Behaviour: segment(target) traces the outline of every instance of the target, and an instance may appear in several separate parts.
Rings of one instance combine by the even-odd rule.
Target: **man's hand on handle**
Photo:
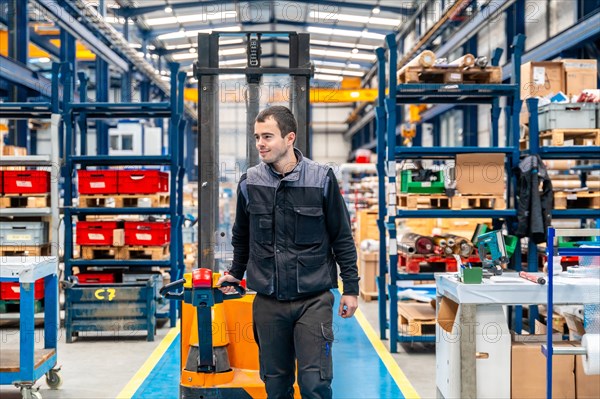
[[[227,274],[220,277],[217,283],[219,286],[223,283],[226,282],[239,284],[240,280],[237,279],[231,275]],[[229,286],[225,287],[223,287],[219,288],[223,293],[228,294],[236,293],[235,287]]]
[[[357,296],[351,295],[342,295],[339,308],[338,313],[342,318],[349,318],[353,316],[358,307],[358,301]]]

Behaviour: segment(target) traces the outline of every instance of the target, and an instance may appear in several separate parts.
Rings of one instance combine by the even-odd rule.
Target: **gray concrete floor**
[[[64,329],[60,335],[58,366],[62,365],[63,386],[58,390],[50,390],[42,377],[37,384],[44,399],[67,398],[80,399],[115,398],[126,385],[169,331],[168,326],[158,328],[155,342],[147,342],[143,332],[116,336],[107,332],[100,336],[96,333],[91,333],[87,336],[81,337],[71,344],[65,344]],[[399,352],[392,355],[421,398],[435,398],[435,350],[433,345],[414,344],[406,346],[399,346]],[[2,348],[17,348],[19,343],[18,325],[4,323],[0,331],[0,357]],[[378,334],[378,301],[364,302],[361,298],[359,308]],[[4,399],[21,399],[19,390],[11,386],[0,386],[0,396]],[[36,347],[43,347],[43,333],[41,329],[36,336]],[[389,349],[389,341],[384,341],[384,345]]]

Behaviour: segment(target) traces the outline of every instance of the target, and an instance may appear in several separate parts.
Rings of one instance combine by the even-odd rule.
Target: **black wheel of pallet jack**
[[[63,382],[62,377],[59,372],[59,370],[53,369],[51,369],[46,375],[46,382],[50,389],[55,390],[59,388],[62,384]]]

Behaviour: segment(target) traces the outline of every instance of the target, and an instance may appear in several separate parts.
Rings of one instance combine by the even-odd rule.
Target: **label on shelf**
[[[105,182],[101,181],[103,182],[90,182],[90,187],[93,188],[97,189],[102,188],[106,188],[106,186]]]
[[[431,187],[431,182],[421,182],[421,187]]]
[[[566,200],[577,200],[577,195],[575,194],[568,194],[566,198],[568,199]]]
[[[137,233],[136,234],[136,238],[139,240],[143,240],[148,241],[152,240],[152,236],[151,234]]]
[[[104,240],[105,238],[104,234],[90,233],[88,235],[88,239],[93,240]]]
[[[6,239],[9,241],[28,241],[33,239],[33,236],[29,234],[8,234]]]
[[[26,187],[31,188],[32,186],[32,182],[30,181],[21,181],[17,180],[16,182],[16,186],[19,187]]]

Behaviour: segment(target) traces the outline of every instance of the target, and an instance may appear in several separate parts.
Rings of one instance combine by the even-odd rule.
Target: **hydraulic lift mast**
[[[199,112],[198,133],[199,219],[198,247],[199,251],[199,267],[209,268],[218,272],[215,260],[215,245],[217,241],[218,200],[219,192],[219,143],[218,139],[219,113],[219,75],[244,74],[247,82],[246,149],[248,167],[258,164],[258,156],[253,137],[254,121],[259,111],[261,92],[260,87],[263,75],[287,75],[291,77],[291,86],[289,92],[289,106],[298,121],[296,145],[306,156],[310,157],[309,111],[310,79],[314,72],[310,63],[309,34],[290,32],[279,32],[257,31],[232,33],[214,32],[209,34],[203,33],[198,34],[198,60],[194,65],[194,74],[198,80]],[[224,36],[244,37],[247,50],[247,68],[219,68],[219,38]],[[261,41],[266,38],[276,40],[289,45],[289,67],[261,67],[262,46]]]

